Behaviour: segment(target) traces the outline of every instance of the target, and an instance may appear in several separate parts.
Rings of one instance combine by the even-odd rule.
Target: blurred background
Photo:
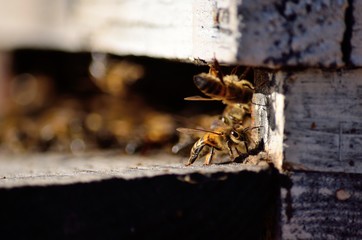
[[[191,30],[179,31],[180,29],[190,29],[191,20],[187,17],[176,20],[170,17],[175,10],[190,8],[190,0],[178,5],[170,1],[155,1],[151,4],[140,5],[131,1],[107,1],[33,0],[25,1],[16,0],[2,3],[0,29],[0,153],[58,152],[78,154],[88,151],[114,149],[126,154],[147,154],[154,151],[162,151],[171,152],[172,147],[179,141],[175,129],[179,127],[209,126],[223,106],[216,102],[186,102],[182,98],[199,94],[192,81],[193,75],[208,71],[208,66],[181,62],[177,57],[184,59],[189,55],[189,49],[183,47],[183,42],[187,41]],[[170,25],[178,30],[178,34],[168,34]],[[149,28],[153,28],[152,33],[158,36],[149,38]],[[154,29],[163,33],[159,37]],[[187,156],[189,148],[184,152]],[[194,142],[189,140],[188,145]],[[170,53],[174,59],[169,58]]]

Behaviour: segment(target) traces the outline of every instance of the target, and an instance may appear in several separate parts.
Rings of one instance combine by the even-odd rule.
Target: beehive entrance
[[[54,152],[80,154],[84,152],[103,150],[114,150],[124,154],[148,154],[156,152],[176,153],[186,158],[189,154],[192,145],[180,147],[178,136],[175,129],[179,127],[209,129],[215,119],[220,119],[225,105],[218,101],[184,101],[185,97],[203,94],[195,86],[192,80],[193,76],[202,72],[208,73],[209,68],[206,64],[199,65],[137,57],[120,57],[97,53],[80,53],[74,54],[55,51],[19,50],[13,53],[11,73],[3,83],[5,87],[2,92],[8,106],[1,113],[2,118],[0,135],[1,143],[1,151],[15,153],[43,152]],[[235,66],[220,67],[225,74],[232,72]],[[245,79],[253,79],[254,71],[246,71]],[[243,72],[244,68],[240,67],[239,72]]]

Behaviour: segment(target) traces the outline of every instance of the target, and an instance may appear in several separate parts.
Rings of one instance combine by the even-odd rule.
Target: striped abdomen
[[[196,141],[192,148],[190,153],[190,157],[187,164],[185,165],[190,165],[199,157],[200,153],[204,147],[205,146],[205,142],[204,142],[203,138],[201,138],[197,141]]]
[[[206,95],[211,97],[215,99],[220,99],[221,101],[224,97],[226,93],[226,89],[222,82],[218,78],[206,73],[202,73],[197,75],[193,78],[195,86]]]

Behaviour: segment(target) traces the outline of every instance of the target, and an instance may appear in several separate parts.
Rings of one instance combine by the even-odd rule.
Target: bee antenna
[[[238,65],[239,66],[234,67],[231,72],[231,75],[236,75],[237,72],[240,66]]]
[[[246,78],[246,76],[250,70],[252,68],[250,67],[246,67],[246,68],[243,73],[239,76],[239,80],[241,80],[245,78]]]
[[[253,102],[250,102],[254,105],[255,105],[263,107],[267,107],[267,105],[257,103]]]
[[[254,130],[252,129],[262,128],[265,126],[255,126],[253,127],[248,127],[244,129],[244,132]]]

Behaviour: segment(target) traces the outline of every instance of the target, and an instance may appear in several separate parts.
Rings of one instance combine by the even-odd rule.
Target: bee
[[[84,126],[85,118],[85,114],[79,109],[81,107],[76,99],[59,99],[59,103],[49,108],[40,115],[37,122],[39,130],[38,149],[41,151],[59,151],[57,152],[69,151],[73,153],[79,153],[86,150],[88,141],[85,135],[86,134]]]
[[[182,122],[182,123],[186,123],[186,125],[191,126],[192,125],[202,129],[211,128],[211,130],[218,126],[220,122],[220,120],[219,116],[201,115],[197,115],[191,119],[187,119],[187,121],[186,122],[184,118]],[[183,134],[179,135],[179,137],[178,141],[172,148],[172,152],[176,154],[180,153],[183,154],[189,154],[189,151],[194,143],[198,140],[200,134],[199,133],[201,132],[196,132],[196,134]]]
[[[10,104],[11,113],[28,114],[38,112],[48,107],[50,103],[54,100],[55,90],[52,78],[46,75],[41,74],[37,74],[23,73],[15,76],[10,82],[8,91],[10,99],[12,100]]]
[[[209,165],[211,162],[216,150],[222,153],[227,153],[232,161],[233,160],[244,153],[248,155],[249,149],[249,145],[255,142],[252,139],[249,131],[257,127],[250,128],[250,127],[245,128],[240,125],[234,126],[222,125],[218,127],[211,131],[202,129],[179,128],[176,130],[182,133],[190,134],[201,133],[199,132],[205,133],[200,139],[196,141],[191,150],[189,160],[185,165],[188,166],[194,163],[198,158],[203,158],[206,154],[204,165]],[[208,149],[207,151],[203,151],[206,146]]]
[[[250,104],[231,104],[226,106],[222,114],[221,118],[222,122],[226,124],[227,125],[231,125],[231,126],[239,124],[243,125],[245,127],[250,127],[251,123],[251,108]]]
[[[89,68],[89,72],[91,76],[92,81],[104,92],[115,96],[127,98],[128,96],[129,87],[144,76],[145,72],[143,66],[127,60],[126,59],[120,60],[113,59],[107,55],[102,53],[92,53],[92,61]]]
[[[142,129],[143,129],[143,134],[142,134],[144,142],[150,145],[160,145],[165,144],[170,141],[174,136],[175,122],[172,116],[159,112],[153,111],[149,111],[151,112],[146,113],[144,117]]]
[[[37,126],[36,122],[32,119],[28,117],[20,115],[14,115],[0,120],[0,138],[1,148],[10,152],[17,153],[23,153],[29,151],[35,150],[37,140],[38,136],[37,130]]]
[[[202,73],[195,75],[193,79],[194,83],[199,90],[203,93],[210,98],[207,98],[199,96],[194,96],[185,98],[185,100],[206,100],[204,101],[211,100],[221,101],[225,104],[236,104],[238,103],[247,104],[251,102],[255,89],[252,83],[247,80],[243,79],[243,78],[250,69],[251,68],[247,68],[245,72],[239,77],[236,74],[237,68],[235,68],[230,75],[223,76],[218,62],[215,58],[213,63],[210,67],[209,73]]]

